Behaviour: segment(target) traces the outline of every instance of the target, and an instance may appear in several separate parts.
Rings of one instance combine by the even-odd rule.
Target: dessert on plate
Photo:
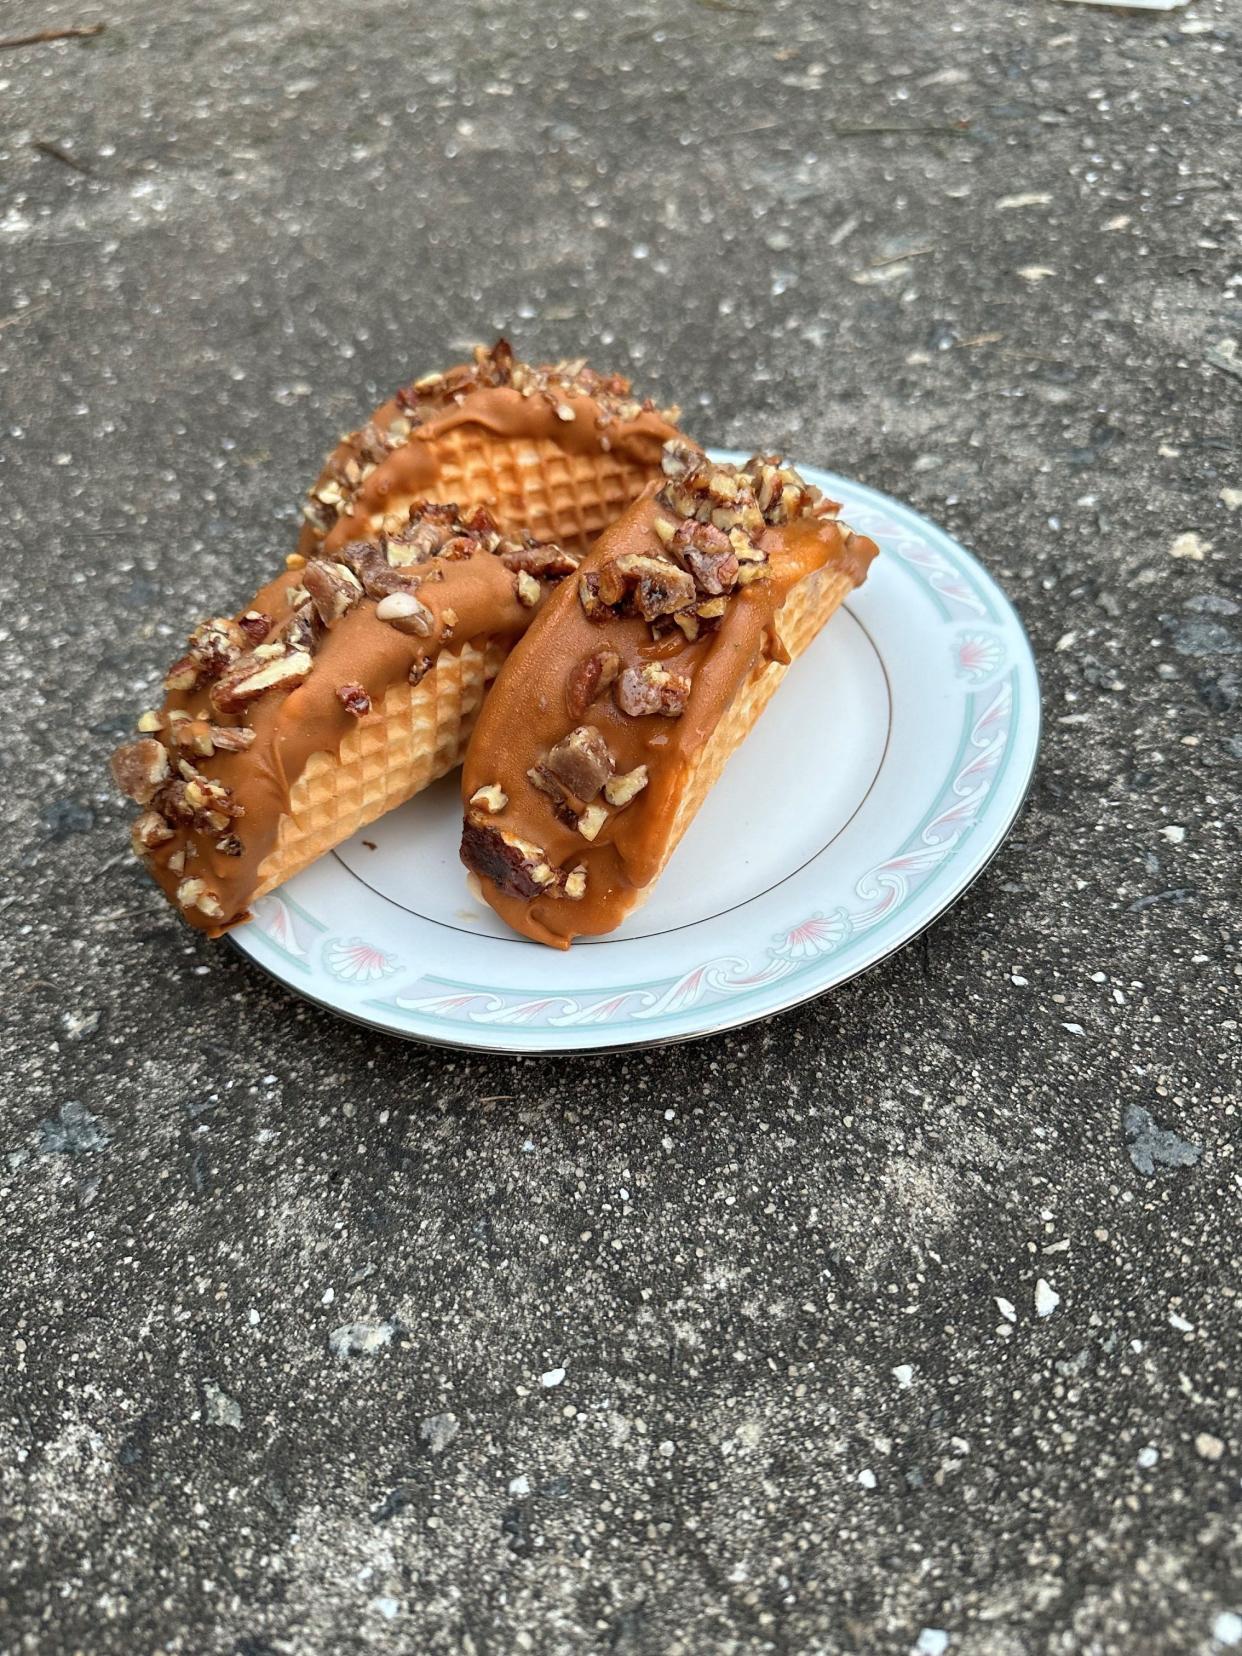
[[[509,651],[557,585],[573,572],[591,540],[658,475],[662,443],[676,435],[675,414],[634,398],[626,379],[596,374],[580,360],[536,367],[517,361],[503,340],[468,364],[416,380],[337,447],[309,495],[299,548],[243,610],[202,621],[166,677],[162,708],[141,715],[138,737],[112,756],[115,781],[143,810],[133,826],[134,850],[189,923],[216,936],[249,917],[251,903],[332,847],[458,764],[484,697]]]
[[[649,892],[703,801],[796,658],[849,593],[864,580],[877,547],[836,519],[837,507],[776,456],[756,456],[740,467],[717,463],[679,437],[664,444],[662,474],[600,536],[573,574],[552,593],[509,657],[480,715],[463,764],[463,860],[490,906],[515,930],[539,942],[566,949],[577,936],[611,933]]]

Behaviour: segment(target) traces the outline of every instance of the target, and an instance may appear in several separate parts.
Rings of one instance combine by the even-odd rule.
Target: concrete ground
[[[1237,867],[1241,524],[1238,72],[1242,19],[1235,0],[1152,13],[1039,0],[797,5],[790,0],[430,1],[8,0],[0,37],[102,22],[97,36],[0,48],[0,494],[4,507],[3,1107],[0,1122],[0,1651],[260,1656],[422,1653],[1203,1653],[1241,1646]],[[908,499],[977,550],[1019,603],[1045,675],[1046,744],[1031,803],[993,868],[923,942],[820,1003],[734,1037],[619,1059],[493,1062],[403,1045],[333,1021],[183,929],[132,864],[103,761],[196,616],[245,598],[292,541],[299,497],[330,441],[396,384],[502,327],[532,356],[583,352],[684,403],[692,431],[726,445],[762,438]]]

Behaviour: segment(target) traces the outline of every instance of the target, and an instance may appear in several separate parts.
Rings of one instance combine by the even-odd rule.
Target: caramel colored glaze
[[[519,638],[536,612],[517,601],[513,575],[492,554],[478,553],[466,560],[435,559],[417,567],[418,596],[437,618],[428,638],[409,637],[376,618],[374,601],[366,599],[322,635],[308,680],[293,691],[269,690],[240,718],[230,719],[210,710],[209,687],[167,695],[163,710],[181,709],[219,725],[246,723],[257,733],[249,750],[203,757],[171,748],[170,762],[186,757],[203,775],[228,787],[244,812],[230,827],[244,845],[240,856],[228,856],[215,849],[221,835],[178,827],[172,839],[146,853],[144,863],[173,904],[182,879],[201,877],[222,903],[225,919],[213,920],[196,909],[180,911],[189,924],[216,937],[249,917],[247,906],[263,864],[275,845],[292,789],[313,753],[336,753],[344,735],[357,723],[336,698],[339,685],[360,683],[377,709],[388,689],[406,679],[415,660],[434,659],[445,638],[439,617],[446,608],[456,611],[451,647]],[[306,525],[300,547],[304,556],[329,555],[348,541],[374,534],[372,518],[420,499],[438,500],[436,438],[468,424],[512,442],[546,438],[570,453],[614,453],[658,472],[662,442],[676,430],[652,410],[626,421],[606,417],[599,404],[587,397],[562,398],[575,410],[573,422],[562,420],[546,398],[503,387],[472,390],[459,404],[421,426],[363,482],[351,512],[342,516],[322,540]],[[272,616],[275,631],[292,613],[286,590],[299,579],[296,571],[278,575],[245,608]],[[180,874],[167,866],[173,853],[192,846],[195,854]],[[525,527],[496,512],[501,532],[518,533]],[[378,411],[375,421],[386,421],[398,411],[394,400]]]
[[[148,853],[147,866],[173,903],[181,878],[199,876],[217,893],[227,919],[215,922],[196,910],[182,911],[188,923],[217,936],[247,917],[245,906],[255,888],[260,867],[276,843],[280,820],[288,808],[290,791],[314,752],[336,752],[344,735],[359,722],[337,700],[338,685],[359,683],[377,708],[389,687],[406,679],[415,661],[435,657],[446,640],[441,616],[447,608],[457,612],[451,631],[452,647],[493,638],[517,638],[528,625],[533,612],[518,601],[513,577],[494,554],[479,552],[465,560],[432,559],[419,567],[418,597],[436,617],[429,637],[409,637],[376,617],[374,601],[365,600],[326,631],[319,643],[310,676],[291,692],[269,691],[253,705],[248,719],[227,719],[209,709],[208,688],[168,695],[166,709],[180,708],[218,724],[248,723],[256,732],[255,742],[245,752],[201,758],[182,752],[203,774],[229,787],[244,812],[232,826],[245,848],[240,856],[225,856],[214,847],[221,834],[178,830],[174,839]],[[273,616],[278,626],[291,614],[285,591],[293,577],[284,575],[263,588],[250,607]],[[169,854],[190,843],[197,853],[180,875],[167,867]]]
[[[511,927],[534,940],[566,949],[576,936],[605,934],[619,924],[636,893],[659,875],[677,808],[692,769],[737,693],[768,661],[787,659],[776,624],[781,605],[800,580],[829,567],[860,584],[877,549],[874,543],[823,517],[767,529],[759,542],[769,558],[770,576],[734,593],[718,628],[689,643],[677,629],[655,641],[647,624],[637,616],[595,623],[583,611],[575,576],[560,584],[511,655],[485,703],[468,750],[463,771],[463,801],[472,820],[540,846],[552,866],[567,872],[580,865],[587,869],[586,894],[578,901],[556,894],[523,899],[482,881],[485,899]],[[552,799],[532,785],[526,774],[577,724],[594,725],[608,744],[618,774],[646,764],[649,783],[626,807],[608,809],[608,819],[593,843],[555,816]],[[625,666],[655,661],[693,681],[686,709],[679,718],[625,715],[608,692],[576,719],[566,703],[566,687],[575,665],[606,645],[616,650]],[[597,543],[579,567],[586,572],[623,553],[659,554],[664,549],[652,526],[657,512],[654,483]],[[509,800],[496,817],[470,813],[469,800],[479,788],[498,782]]]
[[[568,422],[558,415],[554,402],[540,393],[527,396],[509,386],[475,389],[460,403],[416,428],[406,440],[383,459],[359,487],[348,509],[322,539],[308,523],[303,526],[298,549],[307,558],[321,549],[329,553],[350,540],[372,534],[376,520],[416,499],[439,500],[437,441],[460,426],[474,425],[501,441],[548,439],[570,454],[596,454],[607,451],[635,464],[658,470],[663,442],[680,434],[655,410],[645,410],[629,421],[609,417],[594,398],[572,395],[560,396],[558,405],[572,409],[575,418]],[[382,429],[401,412],[394,398],[378,409],[371,422]],[[498,517],[502,532],[518,532],[528,525],[507,523]],[[353,442],[350,438],[337,453],[348,453]]]

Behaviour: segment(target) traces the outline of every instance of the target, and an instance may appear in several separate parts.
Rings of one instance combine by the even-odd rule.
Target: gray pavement
[[[1203,1653],[1241,1646],[1237,898],[1242,380],[1226,341],[1240,340],[1238,71],[1242,17],[1234,0],[1151,15],[1039,0],[603,3],[199,0],[8,0],[0,36],[102,21],[97,37],[0,49],[0,496],[4,509],[3,1105],[0,1126],[0,1651],[253,1656],[425,1653]],[[103,760],[196,616],[245,597],[292,541],[299,495],[331,440],[401,380],[501,327],[531,356],[585,352],[684,402],[691,430],[723,445],[762,439],[908,499],[976,549],[1021,606],[1045,675],[1046,747],[1028,809],[990,872],[920,944],[820,1003],[730,1038],[619,1059],[493,1062],[403,1045],[333,1021],[183,929],[130,862]]]

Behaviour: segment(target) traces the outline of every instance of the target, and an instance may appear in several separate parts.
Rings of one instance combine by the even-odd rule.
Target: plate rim
[[[430,1017],[423,1013],[423,1027],[404,1026],[380,1015],[380,1003],[367,999],[353,1005],[327,999],[282,973],[245,941],[247,933],[256,940],[266,934],[250,927],[227,934],[233,946],[270,979],[318,1008],[366,1029],[404,1040],[461,1052],[531,1058],[583,1058],[653,1049],[721,1035],[783,1014],[846,985],[917,940],[971,889],[999,854],[1028,799],[1037,766],[1043,731],[1042,697],[1038,663],[1020,613],[992,573],[971,550],[915,508],[875,488],[818,467],[799,464],[804,473],[827,479],[864,492],[875,505],[894,507],[932,541],[946,542],[983,584],[999,610],[991,624],[1004,626],[1023,647],[1010,666],[1015,686],[1025,667],[1034,694],[1013,721],[1009,739],[1030,747],[1005,814],[989,822],[988,844],[979,859],[968,863],[959,884],[950,880],[942,900],[913,929],[897,936],[878,924],[874,942],[843,975],[831,976],[831,952],[822,957],[830,982],[813,972],[794,974],[787,994],[779,995],[779,981],[761,1006],[745,1010],[726,999],[686,1010],[691,1025],[657,1033],[634,1019],[623,1025],[579,1025],[575,1032],[581,1039],[565,1046],[557,1043],[561,1031],[543,1024],[507,1027],[492,1024],[457,1025],[448,1033],[426,1026]],[[707,452],[719,460],[745,459],[742,451],[713,448]],[[281,898],[321,931],[327,930],[287,894]],[[516,1038],[520,1027],[527,1039]],[[595,1032],[604,1039],[588,1039]]]

